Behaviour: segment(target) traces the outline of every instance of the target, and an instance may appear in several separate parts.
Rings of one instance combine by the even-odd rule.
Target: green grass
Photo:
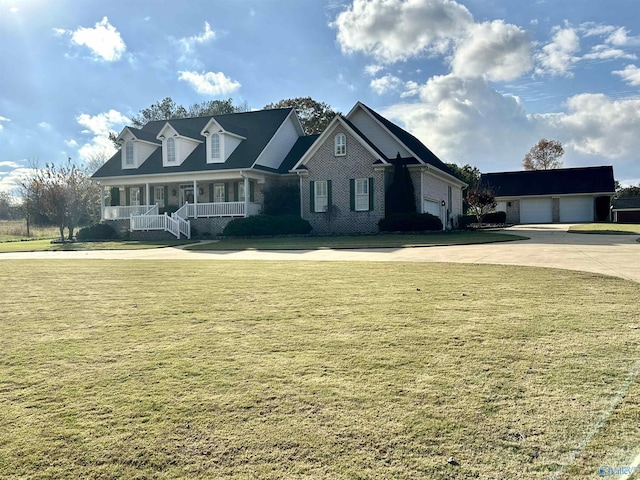
[[[0,289],[0,478],[159,478],[325,478],[329,479],[382,478],[404,479],[497,478],[545,479],[562,470],[564,478],[596,478],[600,465],[626,465],[640,452],[640,387],[630,374],[637,364],[640,341],[640,285],[595,274],[508,266],[385,263],[3,260]],[[461,466],[446,464],[453,455]]]
[[[640,235],[640,224],[629,224],[607,223],[592,223],[590,224],[582,224],[574,225],[569,228],[569,233],[595,234],[638,235]]]
[[[167,241],[119,241],[97,242],[78,242],[59,244],[56,243],[52,244],[50,240],[32,240],[28,241],[22,241],[0,242],[0,253],[13,252],[63,251],[102,250],[129,250],[159,248],[171,246],[178,246],[192,243],[192,241],[181,240]]]
[[[190,246],[185,248],[189,250],[309,250],[325,248],[337,249],[360,248],[391,248],[414,247],[445,245],[459,245],[502,242],[527,239],[527,237],[493,232],[467,231],[463,232],[415,234],[392,234],[349,236],[319,236],[297,237],[249,238],[226,238],[218,241]]]

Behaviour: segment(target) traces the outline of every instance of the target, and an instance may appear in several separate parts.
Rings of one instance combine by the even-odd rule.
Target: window
[[[238,182],[237,186],[238,190],[238,201],[240,202],[244,202],[245,200],[245,187],[244,182]]]
[[[220,158],[220,138],[219,134],[213,134],[210,139],[211,145],[211,150],[210,152],[212,161],[213,160],[219,160]]]
[[[369,211],[369,179],[367,178],[355,179],[355,211]]]
[[[328,199],[328,188],[327,181],[315,181],[314,184],[314,206],[315,204],[314,212],[323,212],[327,211]]]
[[[346,135],[341,133],[341,134],[336,135],[334,141],[334,152],[335,156],[342,156],[346,155]]]
[[[139,206],[140,204],[140,189],[138,188],[131,188],[130,191],[130,205],[133,206]]]
[[[125,164],[128,165],[133,165],[134,163],[134,146],[132,141],[127,141],[125,145]]]
[[[225,191],[225,184],[223,183],[217,183],[215,184],[214,185],[214,200],[212,200],[216,203],[220,203],[225,202],[226,198]]]
[[[165,206],[165,188],[162,186],[158,186],[154,187],[154,198],[155,202],[159,207],[160,208],[164,208]]]
[[[167,140],[167,161],[168,163],[172,163],[176,161],[176,157],[175,140],[174,138],[170,138],[168,139]]]

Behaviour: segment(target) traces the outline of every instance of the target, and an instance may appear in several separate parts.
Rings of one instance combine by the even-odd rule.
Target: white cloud
[[[640,69],[635,65],[628,65],[622,70],[613,71],[612,73],[621,77],[624,81],[633,86],[640,86]]]
[[[370,76],[374,76],[379,72],[385,68],[382,65],[372,64],[364,67],[364,73]]]
[[[580,39],[574,28],[570,27],[555,27],[552,41],[543,47],[541,52],[536,55],[538,66],[535,73],[572,77],[571,67],[580,59],[575,54],[580,50]]]
[[[49,122],[42,122],[38,123],[38,126],[43,129],[46,130],[51,130],[52,128],[51,124],[47,123]]]
[[[404,90],[401,94],[401,98],[404,98],[418,95],[420,91],[420,87],[418,83],[414,81],[409,81],[405,83]]]
[[[14,162],[0,162],[1,163],[10,163],[13,165],[9,165],[12,170],[5,172],[0,172],[0,192],[5,192],[15,194],[18,190],[20,181],[33,173],[33,170],[27,167],[24,167]]]
[[[205,22],[204,32],[200,34],[185,38],[178,39],[178,41],[183,48],[184,53],[190,53],[195,46],[204,44],[205,43],[216,38],[216,32],[213,31],[209,23]]]
[[[111,110],[92,116],[88,114],[81,114],[76,119],[79,125],[85,127],[84,133],[93,135],[91,141],[84,143],[78,150],[80,158],[84,160],[90,159],[96,156],[103,156],[110,157],[116,150],[108,136],[111,131],[115,130],[119,132],[124,126],[130,123],[130,119],[116,110]],[[78,142],[73,139],[65,141],[67,147],[74,148],[78,146]]]
[[[72,43],[81,46],[85,46],[90,49],[93,54],[95,59],[112,62],[120,59],[126,50],[126,46],[119,32],[109,22],[106,16],[101,21],[96,23],[94,28],[80,27],[74,31],[65,30],[56,28],[53,31],[58,35],[67,34],[71,36]]]
[[[453,75],[467,77],[481,76],[492,81],[499,81],[512,80],[521,76],[532,68],[532,41],[529,35],[522,29],[514,25],[506,24],[501,20],[476,24],[470,28],[469,35],[459,42],[451,63]]]
[[[597,45],[592,48],[590,53],[584,55],[582,58],[588,60],[602,60],[625,59],[630,59],[634,60],[638,57],[635,54],[627,53],[621,49],[613,48],[607,45]]]
[[[218,96],[230,93],[235,91],[241,87],[240,83],[231,79],[221,72],[212,72],[200,73],[192,71],[179,71],[179,80],[189,83],[197,93],[204,95]]]
[[[3,128],[2,122],[8,122],[12,121],[10,119],[3,116],[0,116],[0,131],[3,130],[4,126]]]
[[[473,23],[472,15],[464,6],[452,0],[354,0],[352,5],[338,15],[331,26],[337,29],[337,39],[343,53],[361,52],[371,56],[381,63],[386,64],[404,60],[424,54],[446,53],[450,48],[454,40],[462,36]]]
[[[16,162],[10,161],[0,161],[0,167],[8,167],[13,169],[18,168],[21,166],[21,165]]]
[[[636,46],[640,45],[640,36],[633,37],[628,35],[628,30],[623,27],[618,27],[607,36],[606,42],[616,46]]]
[[[371,88],[376,94],[381,95],[385,94],[385,93],[398,90],[403,84],[402,80],[398,77],[393,75],[385,75],[385,76],[371,80],[370,85]]]
[[[15,13],[19,12],[19,8],[15,7],[11,7],[9,10],[10,12],[15,14]]]

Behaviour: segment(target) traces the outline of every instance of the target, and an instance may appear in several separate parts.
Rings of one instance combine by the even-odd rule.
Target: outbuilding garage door
[[[535,199],[522,199],[520,207],[520,223],[526,224],[527,223],[552,223],[552,205],[551,198],[537,198]]]
[[[431,200],[424,199],[423,204],[423,209],[424,213],[429,213],[439,218],[440,218],[441,214],[441,207],[439,202],[429,201]]]
[[[594,202],[592,197],[577,196],[575,197],[560,197],[560,222],[590,222],[594,221]]]

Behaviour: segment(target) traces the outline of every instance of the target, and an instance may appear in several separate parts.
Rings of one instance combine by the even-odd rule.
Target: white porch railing
[[[157,210],[157,205],[139,205],[137,206],[105,206],[103,212],[103,220],[110,220],[125,219],[130,218],[131,215],[142,215],[149,211],[155,207]]]
[[[180,238],[181,234],[190,239],[190,222],[187,221],[178,217],[170,217],[165,214],[163,215],[153,214],[143,215],[130,215],[130,227],[131,231],[147,231],[156,230],[167,231],[177,237],[175,238]]]
[[[203,203],[191,204],[187,203],[175,213],[182,218],[224,217],[230,216],[241,217],[245,217],[245,202],[214,202],[212,203]],[[260,204],[254,203],[248,203],[248,216],[257,215],[260,211]]]

